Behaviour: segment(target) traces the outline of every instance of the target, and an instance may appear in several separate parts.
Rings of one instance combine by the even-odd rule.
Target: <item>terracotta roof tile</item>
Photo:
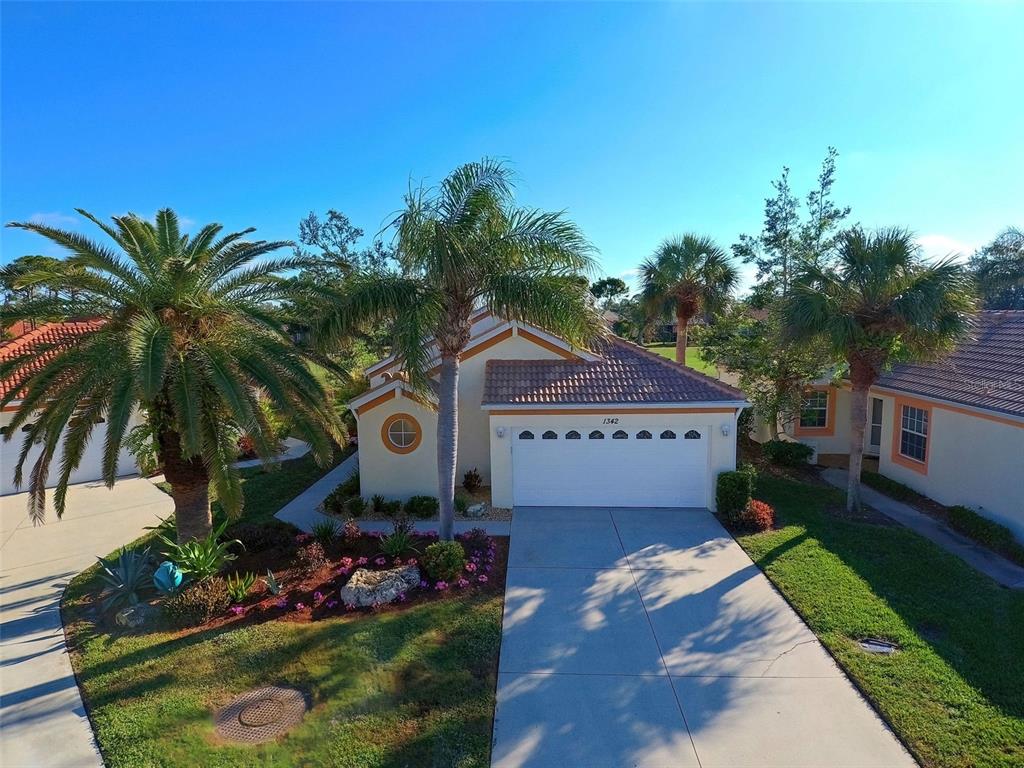
[[[982,311],[974,319],[971,338],[961,343],[954,352],[942,360],[933,363],[899,364],[878,380],[878,386],[1017,416],[1024,416],[1024,310]]]
[[[0,363],[9,361],[29,352],[35,352],[36,356],[20,366],[16,372],[0,380],[0,398],[24,385],[31,376],[39,371],[61,351],[73,345],[77,339],[98,329],[104,321],[99,319],[75,321],[47,323],[25,333],[0,345]]]
[[[591,350],[602,357],[595,362],[563,360],[489,360],[486,365],[485,384],[482,405],[515,404],[645,404],[744,400],[745,396],[738,390],[692,369],[678,364],[617,337],[612,337]]]

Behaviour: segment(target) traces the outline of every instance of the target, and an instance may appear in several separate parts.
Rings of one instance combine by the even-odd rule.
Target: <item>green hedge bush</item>
[[[797,442],[778,440],[769,440],[762,445],[763,454],[773,463],[780,466],[795,467],[805,465],[809,462],[814,451],[810,446]]]
[[[419,560],[427,576],[432,580],[453,581],[459,577],[465,566],[465,551],[460,543],[452,541],[441,541],[428,546]]]
[[[427,519],[437,515],[439,511],[439,502],[437,498],[429,495],[416,495],[410,497],[405,503],[404,510],[411,518]]]
[[[756,475],[752,468],[748,466],[735,471],[722,472],[718,476],[716,486],[716,501],[718,514],[731,523],[741,523],[743,513],[751,499]]]

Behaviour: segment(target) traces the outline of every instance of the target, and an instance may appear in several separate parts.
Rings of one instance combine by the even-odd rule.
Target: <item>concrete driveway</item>
[[[0,728],[0,765],[9,768],[63,768],[83,768],[102,765],[65,648],[59,601],[67,582],[101,556],[138,537],[146,527],[171,514],[173,505],[169,497],[143,478],[120,479],[112,491],[97,483],[80,484],[69,489],[66,515],[59,522],[50,508],[45,526],[33,526],[26,513],[26,494],[0,497]]]
[[[855,689],[813,635],[715,518],[704,510],[517,508],[513,519],[498,686],[492,765],[501,767],[598,766],[798,767],[803,766],[912,766],[916,763]]]

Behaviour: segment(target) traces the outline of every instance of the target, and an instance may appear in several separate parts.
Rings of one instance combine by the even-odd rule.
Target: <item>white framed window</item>
[[[823,390],[814,390],[807,393],[803,400],[800,413],[799,423],[801,428],[826,428],[828,419],[828,392]]]
[[[927,453],[928,421],[928,410],[903,404],[901,416],[900,446],[899,451],[902,456],[921,462],[926,462]]]
[[[403,418],[399,418],[392,422],[388,428],[388,438],[393,446],[400,449],[406,449],[413,445],[419,434],[417,429],[411,421]]]

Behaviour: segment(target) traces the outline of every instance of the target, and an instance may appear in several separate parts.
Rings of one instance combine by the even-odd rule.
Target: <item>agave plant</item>
[[[235,603],[239,603],[243,601],[256,582],[257,578],[255,574],[250,571],[240,575],[237,571],[233,577],[228,577],[226,581],[228,593],[231,599]]]
[[[189,579],[194,582],[202,581],[220,572],[227,562],[234,560],[237,556],[230,548],[235,545],[244,549],[242,542],[237,539],[221,541],[219,538],[227,527],[228,521],[226,520],[208,536],[202,539],[190,540],[180,543],[162,535],[157,536],[165,545],[168,556]]]
[[[277,596],[283,591],[284,585],[277,580],[272,571],[268,567],[267,575],[263,580],[267,587],[270,594]]]
[[[105,586],[101,596],[105,598],[101,606],[104,611],[120,607],[124,604],[134,605],[140,602],[140,596],[153,587],[150,559],[150,549],[133,550],[122,547],[114,558],[97,558],[100,566],[99,577]]]

